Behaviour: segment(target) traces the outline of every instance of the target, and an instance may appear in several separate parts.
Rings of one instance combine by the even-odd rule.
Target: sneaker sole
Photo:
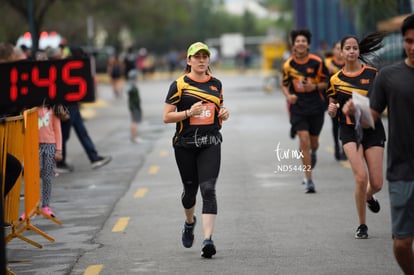
[[[97,164],[93,165],[95,164],[92,164],[92,169],[96,169],[100,168],[104,166],[110,162],[111,162],[112,158],[113,157],[108,157],[108,159],[101,163]]]
[[[368,206],[368,208],[369,208],[371,212],[375,213],[379,213],[380,212],[380,208],[376,209],[377,208],[374,209]]]
[[[214,245],[212,244],[209,244],[205,245],[202,249],[202,251],[201,256],[205,258],[210,258],[214,255],[216,254],[216,249]]]
[[[54,169],[55,173],[64,174],[72,173],[74,171],[72,170],[66,169],[56,168]]]

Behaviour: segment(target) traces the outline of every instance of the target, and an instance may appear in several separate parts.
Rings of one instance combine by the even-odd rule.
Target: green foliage
[[[256,18],[252,13],[246,12],[241,16],[230,14],[224,9],[224,0],[121,0],[117,1],[109,0],[31,0],[33,3],[35,28],[38,33],[43,30],[54,30],[62,34],[72,44],[84,45],[88,43],[87,34],[87,16],[93,16],[94,30],[103,29],[107,32],[107,44],[114,45],[119,45],[119,33],[121,29],[128,29],[135,47],[146,47],[158,52],[165,52],[173,48],[177,49],[184,48],[190,43],[197,40],[204,41],[209,38],[218,38],[222,33],[233,32],[240,32],[247,36],[266,35],[268,27],[274,27],[274,20]],[[3,13],[6,17],[0,27],[0,40],[16,41],[17,37],[29,30],[28,0],[0,0]],[[267,5],[282,5],[282,9],[288,8],[291,1],[287,0],[269,0]]]

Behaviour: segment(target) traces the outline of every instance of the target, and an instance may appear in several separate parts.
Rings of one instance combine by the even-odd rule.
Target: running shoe
[[[313,169],[315,167],[317,162],[317,158],[316,151],[313,151],[312,149],[311,154],[311,169]]]
[[[49,206],[45,206],[42,208],[42,212],[47,215],[53,217],[55,217],[55,214],[54,213]]]
[[[55,168],[55,173],[63,174],[66,173],[70,173],[74,171],[74,167],[71,165],[66,164],[68,163],[65,163],[61,164],[57,164]]]
[[[187,224],[187,222],[184,223],[184,228],[182,232],[182,243],[184,247],[188,248],[192,247],[194,239],[194,229],[196,225],[196,218],[194,215],[194,223],[192,224]]]
[[[378,213],[380,210],[380,205],[377,199],[373,196],[372,196],[370,200],[367,200],[367,205],[370,210],[374,213]]]
[[[355,238],[358,239],[367,239],[368,237],[368,228],[365,224],[361,224],[357,229],[355,233]]]
[[[316,192],[315,187],[315,186],[312,180],[307,180],[306,185],[305,193],[314,193]]]
[[[112,157],[110,156],[104,156],[106,157],[99,156],[96,160],[92,162],[92,168],[95,169],[99,168],[109,163],[112,159]]]
[[[131,137],[131,142],[137,144],[143,143],[143,139],[139,137],[133,137],[132,139]]]
[[[210,238],[206,239],[205,238],[202,245],[201,256],[205,258],[210,258],[214,255],[216,254],[216,248],[212,239]]]

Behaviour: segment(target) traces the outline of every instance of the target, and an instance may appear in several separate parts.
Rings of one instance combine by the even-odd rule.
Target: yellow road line
[[[156,174],[159,170],[159,166],[154,165],[150,167],[148,173],[151,174]]]
[[[348,160],[342,160],[340,161],[339,161],[341,165],[345,168],[351,168],[350,164]],[[325,147],[326,151],[330,153],[333,153],[334,152],[334,148],[330,146],[326,146],[328,147]]]
[[[96,116],[96,112],[94,109],[94,108],[99,107],[104,107],[108,105],[109,104],[105,101],[101,99],[99,99],[94,102],[90,103],[82,103],[80,110],[82,117],[86,120],[94,118]]]
[[[330,153],[334,153],[334,148],[331,146],[327,146],[326,145],[325,150]]]
[[[88,108],[80,110],[82,118],[85,120],[88,120],[94,118],[96,115],[96,111],[93,109],[91,108]]]
[[[96,101],[89,103],[82,103],[82,106],[89,107],[104,107],[108,105],[108,104],[105,100],[99,99],[96,100]]]
[[[134,195],[135,198],[140,198],[144,197],[148,190],[147,188],[139,188]]]
[[[168,151],[166,150],[162,150],[160,153],[160,157],[164,157],[168,156]]]
[[[112,230],[112,232],[119,232],[124,231],[128,224],[130,218],[128,217],[120,217],[117,222],[114,226]]]
[[[84,273],[84,275],[98,275],[101,271],[103,269],[103,265],[90,265],[92,266],[88,266]]]

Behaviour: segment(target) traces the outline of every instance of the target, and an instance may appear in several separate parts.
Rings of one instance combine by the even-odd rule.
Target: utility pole
[[[29,25],[29,29],[31,34],[32,44],[32,50],[31,48],[32,57],[35,58],[37,50],[38,50],[38,35],[36,32],[36,31],[33,14],[33,0],[27,0],[28,2],[28,13]]]

